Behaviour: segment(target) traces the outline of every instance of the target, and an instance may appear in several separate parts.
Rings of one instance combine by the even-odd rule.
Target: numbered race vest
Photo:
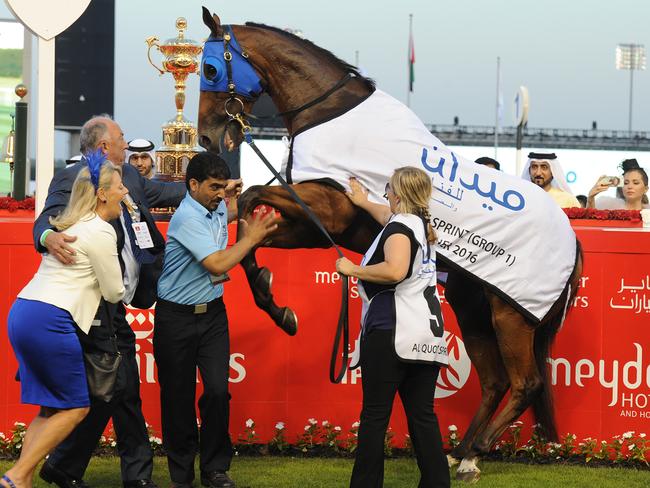
[[[410,362],[448,364],[447,347],[444,337],[444,330],[440,302],[436,287],[435,249],[431,249],[426,237],[422,220],[417,216],[410,214],[399,214],[392,217],[390,222],[398,222],[408,227],[413,233],[419,245],[417,252],[413,258],[412,273],[394,287],[395,315],[394,343],[397,356],[403,361]],[[359,280],[359,290],[363,300],[360,337],[364,333],[368,311],[373,306]],[[373,257],[385,228],[376,238],[364,256],[361,265],[363,266]],[[360,358],[360,347],[356,347],[350,365],[351,370],[358,367]]]

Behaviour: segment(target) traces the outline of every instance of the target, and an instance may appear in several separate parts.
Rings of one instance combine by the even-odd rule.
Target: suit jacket
[[[178,206],[187,192],[184,182],[166,183],[142,177],[132,165],[124,164],[122,168],[122,181],[140,212],[142,221],[146,222],[154,244],[154,249],[148,249],[156,255],[156,262],[141,266],[138,286],[131,304],[138,308],[149,308],[156,300],[157,282],[161,272],[164,253],[164,239],[155,224],[149,208],[156,207]],[[73,184],[79,172],[86,164],[84,160],[76,164],[58,171],[53,178],[48,190],[48,195],[42,212],[34,223],[33,232],[34,244],[38,252],[45,252],[48,250],[40,244],[40,237],[45,230],[53,228],[48,221],[50,217],[58,215],[68,203]],[[109,335],[104,326],[110,320],[114,325],[120,346],[127,350],[131,349],[135,338],[125,319],[124,308],[120,303],[116,306],[102,300],[98,312],[98,317],[102,323],[102,327],[91,327],[91,334],[95,339],[91,338],[92,345],[103,350],[113,350],[111,343],[106,341]],[[124,230],[119,219],[110,222],[116,230],[118,253],[121,262],[121,253],[125,240]],[[83,346],[91,346],[81,335]]]

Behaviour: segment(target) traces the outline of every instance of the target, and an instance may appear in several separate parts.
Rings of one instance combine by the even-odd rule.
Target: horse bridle
[[[224,103],[224,112],[228,118],[226,125],[235,121],[240,127],[245,140],[280,183],[289,193],[318,228],[325,236],[338,253],[339,257],[344,257],[341,250],[324,227],[321,221],[297,194],[293,188],[289,185],[258,148],[253,140],[251,127],[246,120],[246,116],[257,119],[287,116],[294,116],[305,110],[322,102],[342,87],[355,76],[349,72],[331,88],[319,96],[295,109],[291,109],[274,115],[270,117],[256,117],[251,114],[246,114],[244,110],[244,103],[237,95],[237,87],[234,80],[233,71],[232,39],[230,26],[225,26],[223,37],[224,49],[224,59],[226,67],[227,87],[229,96]],[[349,332],[348,313],[349,279],[342,279],[342,292],[341,307],[330,362],[330,381],[334,383],[340,383],[346,373],[349,357]],[[339,343],[343,358],[339,371],[335,373],[336,365],[336,359],[339,353]],[[248,58],[248,54],[242,49],[238,53],[252,66]],[[230,103],[239,103],[239,110],[235,112],[230,110]],[[264,91],[264,85],[260,83],[262,88],[254,100]]]
[[[257,116],[244,112],[244,103],[237,95],[233,72],[232,60],[233,60],[231,41],[233,36],[230,26],[224,26],[226,30],[223,35],[224,51],[224,59],[226,68],[227,84],[228,92],[229,96],[224,103],[224,112],[228,118],[227,124],[235,122],[241,127],[242,134],[245,138],[252,130],[250,124],[248,124],[246,117],[257,120],[273,119],[286,116],[293,117],[306,110],[324,101],[355,77],[353,73],[349,72],[334,85],[324,93],[296,108],[287,110],[270,116]],[[229,109],[229,104],[235,101],[239,103],[239,110],[235,112]],[[246,51],[243,49],[237,52],[253,66]],[[265,90],[263,82],[262,84],[262,90],[255,96],[259,97]]]

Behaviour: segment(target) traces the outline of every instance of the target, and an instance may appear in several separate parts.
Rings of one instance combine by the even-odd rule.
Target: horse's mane
[[[357,67],[342,60],[329,51],[321,47],[306,39],[304,39],[288,31],[275,27],[253,22],[246,22],[245,25],[251,27],[259,28],[269,30],[281,34],[294,40],[305,44],[313,50],[329,59],[347,73],[351,73],[364,82],[369,89],[374,90],[375,88],[375,82],[373,79],[363,76],[359,71]]]

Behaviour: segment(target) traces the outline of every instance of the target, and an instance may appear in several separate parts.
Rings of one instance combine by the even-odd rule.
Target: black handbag
[[[110,402],[115,395],[119,368],[122,361],[122,357],[117,345],[117,339],[112,322],[112,314],[107,313],[108,317],[107,324],[107,329],[109,333],[109,339],[113,346],[115,352],[110,352],[98,350],[83,351],[83,355],[90,397],[106,402]],[[105,306],[110,304],[102,303]]]
[[[92,397],[105,402],[110,402],[115,394],[115,389],[119,367],[121,363],[122,357],[119,351],[114,353],[102,352],[98,351],[96,352],[84,352],[84,360],[89,392]]]

